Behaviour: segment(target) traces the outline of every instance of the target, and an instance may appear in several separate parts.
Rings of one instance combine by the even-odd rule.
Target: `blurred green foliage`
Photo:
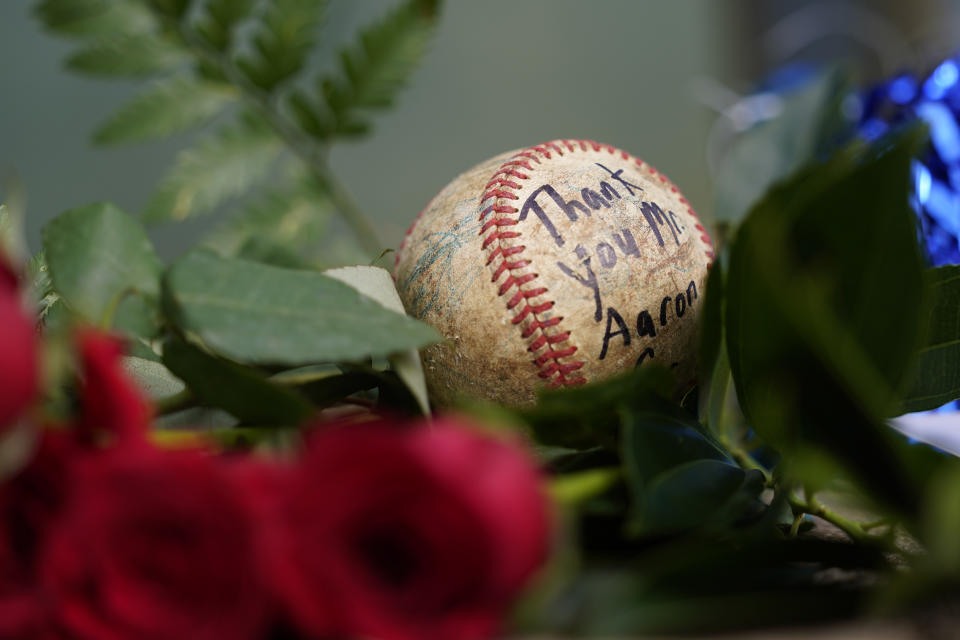
[[[954,268],[925,270],[918,254],[913,213],[908,205],[910,161],[926,140],[922,129],[906,129],[872,147],[856,143],[830,153],[844,126],[840,112],[846,81],[834,72],[792,99],[777,118],[743,136],[719,187],[718,213],[729,239],[710,275],[701,314],[700,385],[677,403],[669,372],[650,366],[586,387],[544,393],[531,408],[470,407],[477,415],[527,432],[538,448],[569,526],[556,566],[517,622],[524,629],[592,635],[712,631],[838,618],[960,592],[960,460],[909,442],[883,423],[898,408],[926,408],[959,395],[960,290]],[[331,174],[326,159],[332,142],[368,131],[370,111],[387,108],[422,56],[439,11],[436,1],[407,0],[358,35],[332,75],[304,79],[327,5],[321,0],[43,0],[36,13],[50,29],[81,42],[69,64],[82,73],[158,79],[99,129],[98,142],[119,143],[163,137],[216,119],[220,127],[183,152],[144,212],[147,221],[189,219],[260,187],[199,249],[168,266],[160,264],[137,219],[107,204],[67,211],[48,225],[30,271],[48,331],[77,320],[123,331],[135,347],[132,369],[156,379],[180,379],[184,388],[157,400],[161,416],[197,407],[219,411],[215,427],[225,447],[282,441],[277,432],[332,404],[350,404],[400,413],[418,413],[418,401],[385,359],[439,338],[430,328],[382,307],[317,269],[331,250],[327,217],[341,213],[371,258],[381,248],[374,231]],[[808,537],[813,519],[844,538]],[[838,494],[854,511],[832,505]]]

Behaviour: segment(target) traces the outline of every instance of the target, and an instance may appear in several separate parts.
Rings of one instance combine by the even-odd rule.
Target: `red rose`
[[[297,625],[306,633],[372,637],[381,640],[454,640],[486,637],[496,630],[508,606],[545,558],[548,545],[548,513],[542,482],[531,458],[518,445],[465,428],[457,419],[447,418],[427,427],[401,430],[382,423],[342,426],[321,432],[312,440],[281,501],[272,565],[274,581]]]
[[[0,485],[0,638],[11,638],[35,640],[52,637],[47,614],[36,584],[36,573],[38,552],[55,523],[67,498],[72,447],[72,442],[64,432],[45,430],[41,432],[38,448],[30,462],[14,476]]]
[[[256,567],[252,515],[216,460],[194,451],[165,451],[142,447],[114,449],[90,455],[76,463],[71,501],[48,540],[40,568],[40,586],[50,599],[56,621],[69,637],[79,640],[238,640],[262,638],[267,614],[266,595]]]
[[[35,397],[39,382],[38,359],[38,340],[34,322],[24,310],[16,286],[16,277],[0,257],[0,432],[11,425]]]
[[[115,336],[90,330],[84,330],[78,333],[77,339],[82,365],[81,398],[81,412],[77,424],[78,434],[82,441],[95,441],[100,435],[106,435],[122,444],[139,444],[146,440],[151,417],[151,409],[140,390],[121,367],[121,358],[124,352],[123,342]]]

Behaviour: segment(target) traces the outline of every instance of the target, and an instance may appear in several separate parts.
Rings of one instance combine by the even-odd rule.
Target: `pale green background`
[[[760,37],[775,18],[807,3],[791,2],[684,0],[449,0],[432,51],[393,111],[378,119],[374,135],[364,141],[338,146],[332,164],[362,207],[376,220],[387,243],[395,246],[411,219],[452,176],[501,151],[560,137],[593,139],[617,145],[649,161],[673,179],[702,213],[710,215],[711,189],[705,154],[706,137],[716,115],[693,97],[697,79],[712,78],[745,92],[761,71],[774,64]],[[108,199],[128,210],[137,211],[175,154],[191,136],[160,144],[104,149],[93,148],[87,141],[96,124],[135,91],[136,83],[95,80],[66,74],[61,65],[72,44],[41,32],[26,0],[0,0],[0,185],[15,172],[28,193],[27,236],[32,248],[37,249],[41,224],[67,207]],[[957,2],[866,3],[887,12],[890,22],[913,34],[937,27],[941,41],[945,24],[957,24]],[[392,4],[389,0],[333,0],[324,42],[331,52],[348,38],[355,27],[371,20]],[[180,253],[208,223],[161,228],[151,232],[166,257]],[[844,39],[818,43],[819,54],[865,55]]]

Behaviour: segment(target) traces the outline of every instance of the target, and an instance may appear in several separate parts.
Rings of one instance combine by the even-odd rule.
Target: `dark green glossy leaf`
[[[752,507],[763,489],[763,476],[758,470],[745,471],[734,464],[715,459],[702,459],[685,463],[667,470],[652,478],[645,487],[632,517],[631,530],[640,535],[658,535],[678,533],[693,528],[722,526],[732,524]]]
[[[672,384],[671,376],[666,369],[646,366],[621,375],[581,387],[555,391],[550,390],[540,393],[535,407],[516,410],[516,415],[531,427],[539,444],[566,447],[572,449],[590,449],[599,445],[616,450],[623,417],[631,411],[645,407],[663,405],[662,397],[669,394]]]
[[[843,115],[842,104],[844,98],[849,92],[849,83],[844,73],[835,71],[825,73],[795,92],[777,96],[773,99],[779,100],[781,111],[776,117],[756,125],[739,135],[724,159],[717,176],[715,217],[718,221],[735,223],[741,219],[755,202],[776,182],[792,173],[834,147],[839,139],[844,138],[844,130],[852,128],[852,123]]]
[[[133,291],[155,298],[158,294],[161,264],[144,230],[134,218],[110,204],[94,204],[65,211],[45,226],[42,232],[44,253],[55,292],[88,322],[98,323],[112,306],[118,304],[126,293]]]
[[[240,260],[221,258],[205,252],[191,252],[174,264],[165,277],[166,308],[180,328],[214,352],[241,362],[292,365],[359,360],[368,357],[386,356],[395,352],[421,346],[440,339],[435,330],[407,316],[392,312],[346,285],[316,272],[286,269]]]
[[[704,293],[704,301],[699,315],[698,362],[701,380],[709,380],[723,345],[723,328],[724,276],[722,263],[718,261],[711,266],[708,276]]]
[[[827,163],[807,168],[769,192],[741,226],[731,251],[726,304],[727,349],[740,403],[750,422],[763,439],[787,454],[805,443],[820,447],[842,460],[854,476],[882,500],[906,513],[914,512],[918,501],[916,478],[907,471],[906,450],[881,422],[892,406],[920,334],[922,283],[914,215],[908,203],[910,161],[926,137],[914,129],[880,148],[844,152]]]
[[[935,408],[960,397],[960,266],[953,265],[926,270],[926,278],[929,302],[926,314],[927,334],[925,342],[917,354],[917,361],[908,392],[898,412],[920,411]]]
[[[254,369],[214,356],[180,340],[170,340],[163,347],[163,363],[174,375],[183,380],[192,392],[207,406],[216,407],[224,410],[243,422],[267,425],[297,425],[310,416],[314,408],[297,392],[270,382],[265,375]]]
[[[632,489],[638,496],[654,477],[675,467],[686,463],[704,459],[732,462],[719,443],[713,440],[696,420],[677,407],[664,402],[657,411],[645,410],[624,413],[623,422],[622,461]]]

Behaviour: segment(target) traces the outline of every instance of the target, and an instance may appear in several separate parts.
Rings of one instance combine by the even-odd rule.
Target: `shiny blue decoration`
[[[858,129],[861,136],[874,141],[892,128],[916,119],[924,120],[930,128],[931,144],[927,154],[913,164],[913,203],[918,213],[922,236],[930,264],[937,266],[947,264],[960,264],[960,54],[940,62],[926,77],[904,73],[866,91],[860,97],[860,115]]]

